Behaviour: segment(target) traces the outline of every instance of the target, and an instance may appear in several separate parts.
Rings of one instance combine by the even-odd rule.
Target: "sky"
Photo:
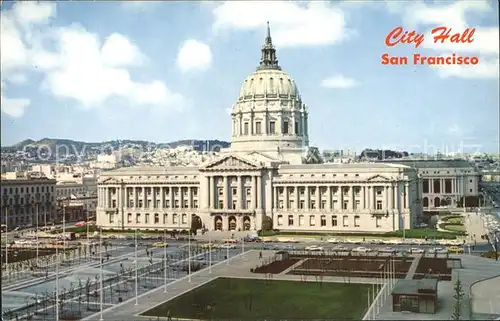
[[[1,144],[10,145],[26,139],[61,138],[94,142],[118,139],[135,139],[164,142],[186,139],[231,139],[230,108],[237,101],[240,88],[245,78],[255,71],[260,59],[260,50],[266,35],[266,21],[270,22],[272,37],[281,66],[297,83],[303,102],[308,105],[310,145],[325,149],[345,149],[384,148],[420,152],[497,152],[499,148],[499,66],[498,1],[381,1],[370,2],[352,1],[323,2],[317,1],[141,2],[17,2],[3,1],[1,15]],[[453,55],[479,58],[479,64],[435,66],[413,64],[413,54],[432,57]],[[441,27],[451,28],[451,35],[475,28],[472,41],[467,43],[433,42],[432,28]],[[386,46],[386,37],[397,27],[424,35],[424,40],[418,47],[414,42]],[[383,65],[381,56],[386,53],[392,57],[409,57],[408,65]]]

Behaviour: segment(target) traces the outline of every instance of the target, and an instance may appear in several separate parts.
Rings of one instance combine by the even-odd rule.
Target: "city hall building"
[[[102,173],[98,185],[97,224],[107,229],[186,230],[190,228],[192,217],[199,216],[205,229],[227,231],[260,230],[266,216],[272,218],[274,228],[284,231],[345,232],[388,232],[414,226],[422,212],[422,204],[419,177],[416,169],[405,164],[376,163],[331,164],[321,163],[315,148],[309,148],[308,124],[308,110],[293,79],[280,68],[268,28],[259,66],[243,83],[237,102],[232,107],[231,121],[232,133],[231,147],[221,151],[217,158],[198,167],[192,166],[148,167],[142,166],[125,168]]]

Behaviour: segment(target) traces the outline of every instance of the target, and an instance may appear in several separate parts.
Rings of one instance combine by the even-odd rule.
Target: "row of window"
[[[432,189],[433,193],[441,193],[442,189],[441,179],[424,179],[422,189],[423,187],[423,193],[430,193],[431,187],[432,185]],[[444,189],[443,189],[445,194],[449,194],[454,193],[453,188],[452,180],[450,179],[445,179],[444,182]],[[468,183],[472,183],[472,179],[470,179]],[[472,189],[470,189],[470,192],[472,192]]]
[[[351,192],[353,191],[355,196],[361,196],[361,187],[356,186],[352,187],[352,191],[350,187],[343,187],[339,188],[337,185],[333,187],[332,195],[338,195],[339,190],[343,196],[350,196]],[[318,189],[321,196],[327,197],[329,189],[325,186],[321,186],[319,187],[309,187],[309,196],[315,196]],[[375,193],[378,196],[382,196],[384,191],[385,187],[374,187]],[[295,195],[295,187],[286,187],[289,196]],[[306,187],[297,187],[300,196],[306,195]],[[285,187],[277,187],[277,191],[280,196],[283,196],[285,193]]]
[[[25,202],[25,198],[21,197],[17,200],[20,202],[16,204],[23,205],[33,205],[35,200],[34,198],[31,198]],[[40,199],[40,202],[43,203],[47,201],[52,202],[54,202],[55,199],[54,196],[47,197],[47,199],[43,194]],[[14,205],[15,203],[13,199],[11,197],[8,201],[8,205]]]
[[[134,194],[134,189],[135,189],[137,197],[143,197],[142,189],[144,189],[147,196],[155,195],[158,199],[161,195],[161,191],[162,187],[143,187],[145,188],[139,187],[127,187],[127,195],[132,198]],[[174,195],[177,196],[179,195],[179,190],[181,191],[180,193],[184,196],[188,196],[189,187],[163,187],[165,196],[169,196],[172,189]],[[192,195],[197,197],[198,193],[198,188],[192,186]],[[116,195],[117,189],[113,187],[107,189],[112,195]]]
[[[278,205],[278,209],[295,209],[295,200],[289,200],[286,208],[284,200],[279,200]],[[383,210],[383,200],[376,200],[375,207],[376,210]],[[308,204],[308,209],[317,209],[317,205],[315,200],[310,200]],[[355,200],[351,208],[356,209],[362,209],[360,200]],[[348,210],[351,202],[345,199],[342,204],[342,210]],[[340,209],[337,200],[332,200],[330,209]],[[319,209],[327,209],[327,200],[322,200],[319,204]],[[300,200],[298,209],[306,209],[306,204],[304,200]]]
[[[269,121],[268,126],[268,131],[266,132],[262,130],[262,122],[257,120],[254,124],[253,133],[250,129],[251,123],[246,120],[243,124],[243,135],[261,135],[265,133],[269,135],[273,135],[277,134],[276,127],[276,121]],[[288,121],[284,121],[281,128],[281,134],[285,135],[293,133],[296,135],[300,134],[299,126],[298,122],[295,122],[295,126],[291,129],[291,125]]]
[[[170,216],[167,214],[162,214],[162,224],[188,224],[188,214],[173,214]],[[153,216],[153,221],[151,222],[151,214],[147,213],[143,216],[138,212],[135,216],[135,224],[150,224],[150,223],[156,224],[160,224],[160,214],[156,213]],[[115,223],[115,215],[111,214],[109,216],[109,224],[119,223],[117,220]],[[127,217],[127,223],[133,223],[133,214],[128,212]],[[144,221],[141,219],[144,218]],[[180,221],[179,219],[180,216]]]
[[[335,227],[339,226],[339,220],[336,214],[330,217],[330,225],[327,225],[327,215],[321,215],[319,219],[319,227]],[[296,219],[294,215],[288,215],[287,219],[287,226],[291,227],[295,226],[295,219]],[[349,227],[349,215],[345,215],[341,217],[342,227]],[[297,220],[298,226],[305,226],[306,218],[304,215],[299,215]],[[310,215],[308,225],[312,227],[316,226],[316,221],[317,217],[314,215]],[[354,227],[360,227],[360,215],[355,215],[352,223]],[[277,215],[277,226],[284,226],[284,215]],[[375,219],[376,227],[379,228],[381,227],[381,218],[377,217]]]
[[[24,187],[17,188],[19,187],[14,187],[16,188],[5,188],[3,189],[3,193],[4,195],[9,194],[19,194],[19,192],[22,194],[26,192],[26,193],[30,193],[30,188],[28,187],[24,188]],[[31,193],[50,192],[54,192],[54,186],[31,186]]]
[[[157,200],[154,202],[151,200],[147,200],[145,204],[141,199],[136,203],[130,199],[127,204],[127,208],[185,208],[198,208],[198,200],[192,200],[191,206],[189,203],[189,200],[183,200],[182,204],[179,200],[176,200],[171,204],[170,200],[165,200],[162,207],[161,200]],[[106,206],[112,208],[117,208],[117,200],[111,200],[111,206]]]
[[[18,215],[22,215],[26,214],[30,215],[31,214],[35,214],[37,211],[36,206],[27,206],[25,207],[19,207],[19,209],[17,211],[13,209],[12,209],[9,211],[10,215],[14,214]],[[38,213],[50,212],[53,208],[54,207],[48,207],[40,206],[38,210]]]

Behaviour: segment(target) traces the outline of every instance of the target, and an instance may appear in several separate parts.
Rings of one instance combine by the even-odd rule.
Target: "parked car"
[[[219,245],[214,243],[205,243],[207,244],[203,244],[202,243],[201,248],[206,249],[215,249],[219,247]]]
[[[326,240],[327,243],[336,244],[341,242],[337,239],[335,238],[334,238],[330,238]]]
[[[325,250],[321,247],[316,245],[310,245],[312,246],[308,246],[304,249],[307,251],[313,251],[317,252]]]
[[[389,247],[385,247],[377,250],[379,251],[377,252],[386,253],[393,253],[397,251],[395,248]]]
[[[421,248],[411,248],[410,251],[411,254],[421,254],[425,252],[425,250]]]
[[[464,253],[464,249],[461,247],[456,246],[452,246],[447,248],[447,253],[454,254],[462,254]]]
[[[353,249],[352,248],[352,252],[365,253],[373,251],[369,248],[363,247],[357,247]]]
[[[236,249],[236,246],[234,244],[230,244],[226,243],[227,244],[223,244],[219,247],[222,249]]]
[[[429,253],[443,254],[447,253],[447,250],[443,248],[439,247],[435,247],[437,248],[433,248],[429,250]]]
[[[168,247],[168,243],[166,242],[156,242],[151,245],[154,247],[160,248],[167,247]]]

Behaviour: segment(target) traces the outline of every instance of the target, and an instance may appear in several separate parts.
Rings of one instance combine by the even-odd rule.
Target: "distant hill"
[[[44,138],[38,141],[28,139],[11,146],[1,146],[1,153],[10,153],[25,152],[29,158],[51,160],[56,154],[60,157],[68,157],[80,155],[93,155],[105,153],[109,154],[113,151],[123,148],[132,148],[146,151],[158,148],[176,148],[180,146],[191,146],[198,151],[217,151],[221,148],[226,148],[230,146],[229,142],[217,140],[182,140],[165,143],[158,143],[140,140],[117,140],[101,142],[86,142],[66,139],[52,138]]]

